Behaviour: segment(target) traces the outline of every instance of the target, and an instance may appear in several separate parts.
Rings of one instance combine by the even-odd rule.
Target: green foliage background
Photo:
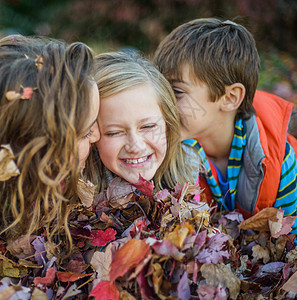
[[[71,42],[79,40],[88,44],[97,52],[116,50],[122,47],[132,47],[138,49],[146,55],[150,57],[163,37],[174,28],[182,23],[195,18],[208,17],[216,17],[233,20],[247,27],[254,34],[262,60],[262,70],[260,75],[259,88],[264,90],[273,92],[291,101],[297,102],[297,0],[291,0],[191,0],[1,0],[0,5],[0,35],[19,33],[27,35],[46,35]]]

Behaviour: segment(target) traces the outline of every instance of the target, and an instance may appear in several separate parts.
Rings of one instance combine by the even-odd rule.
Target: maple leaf
[[[58,280],[62,281],[63,282],[71,282],[76,281],[82,278],[93,275],[93,273],[87,274],[78,273],[70,272],[57,272],[57,276]]]
[[[149,181],[145,179],[139,174],[139,178],[137,183],[129,183],[136,188],[142,193],[146,196],[149,197],[153,197],[153,194],[154,186],[153,182],[149,182]]]
[[[239,224],[238,228],[241,229],[245,230],[250,229],[257,231],[269,231],[269,227],[268,222],[269,220],[273,221],[277,221],[277,217],[276,217],[278,209],[273,207],[267,207],[269,208],[265,208],[259,212],[255,215],[247,219]]]
[[[120,294],[116,287],[114,282],[106,281],[101,281],[91,292],[89,296],[91,296],[95,297],[95,300],[118,300],[120,295]]]
[[[81,273],[85,271],[88,267],[90,265],[84,264],[81,260],[75,259],[71,260],[65,265],[65,270],[68,272]]]
[[[129,270],[133,268],[139,264],[148,254],[150,249],[149,245],[145,243],[145,241],[137,239],[131,239],[120,248],[115,254],[112,261],[110,270],[109,274],[111,282],[115,280],[119,277],[122,276]]]
[[[281,235],[287,235],[292,229],[292,225],[293,227],[296,217],[297,216],[287,216],[289,217],[282,218],[278,221],[282,224],[280,224],[280,229],[276,231],[277,230],[273,231],[273,221],[270,221],[269,224],[271,235],[273,238],[277,238]]]
[[[217,234],[213,236],[207,241],[206,248],[205,248],[199,252],[197,258],[199,262],[206,264],[214,263],[215,264],[220,263],[223,261],[223,257],[229,258],[230,254],[227,250],[222,250],[226,241],[230,238],[229,237],[223,234]]]
[[[53,284],[55,277],[56,273],[56,269],[52,267],[49,267],[46,272],[46,276],[44,277],[35,277],[34,279],[34,283],[36,287],[39,284],[43,285],[50,286]]]
[[[104,232],[104,230],[95,231],[97,232],[91,234],[91,237],[94,239],[90,242],[94,245],[97,246],[104,246],[115,239],[116,233],[117,233],[116,230],[115,230],[111,228],[107,228]]]
[[[104,281],[109,280],[109,276],[110,266],[112,260],[112,256],[111,249],[112,244],[110,243],[105,249],[105,251],[103,252],[96,251],[92,257],[91,262],[91,264],[96,271],[97,275],[96,278],[100,280],[100,281]]]

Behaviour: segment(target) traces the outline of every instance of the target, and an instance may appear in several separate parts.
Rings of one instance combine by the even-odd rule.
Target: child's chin
[[[123,178],[127,181],[133,184],[137,184],[139,180],[140,176],[139,178],[139,174],[138,174],[134,176],[130,176],[125,178]],[[152,176],[147,176],[143,174],[140,174],[143,179],[144,177],[144,179],[149,181],[154,177]]]

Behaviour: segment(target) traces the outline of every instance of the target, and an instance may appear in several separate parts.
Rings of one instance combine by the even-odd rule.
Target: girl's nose
[[[131,133],[133,134],[129,134],[128,137],[127,141],[125,145],[125,150],[130,153],[135,153],[135,154],[143,152],[143,151],[145,147],[145,142],[142,136],[136,133]]]
[[[95,122],[92,127],[91,130],[92,130],[92,134],[90,138],[90,143],[94,143],[98,141],[100,138],[100,134],[99,127],[97,122]]]

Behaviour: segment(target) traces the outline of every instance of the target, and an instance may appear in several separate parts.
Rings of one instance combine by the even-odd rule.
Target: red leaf
[[[59,280],[63,282],[71,282],[76,281],[80,279],[88,276],[93,275],[93,273],[87,274],[78,273],[70,272],[57,272],[58,281]]]
[[[137,183],[135,184],[131,183],[131,185],[138,189],[138,190],[146,196],[148,197],[152,197],[153,196],[154,184],[145,179],[139,174],[139,178]]]
[[[109,281],[101,281],[91,292],[89,296],[94,296],[95,298],[95,300],[118,300],[120,294],[116,287],[114,283]]]
[[[36,287],[39,283],[40,284],[48,286],[51,286],[53,284],[55,277],[56,272],[55,268],[51,267],[52,268],[48,268],[46,272],[46,276],[44,277],[35,277],[34,279],[34,283]]]
[[[127,271],[138,265],[147,255],[151,247],[142,240],[136,239],[131,239],[118,250],[115,254],[112,261],[110,270],[109,274],[111,282],[117,278],[124,275]]]
[[[104,230],[95,231],[97,232],[91,234],[91,236],[93,239],[91,243],[96,246],[104,246],[111,241],[115,240],[116,232],[117,231],[111,228],[107,228],[104,232]]]

